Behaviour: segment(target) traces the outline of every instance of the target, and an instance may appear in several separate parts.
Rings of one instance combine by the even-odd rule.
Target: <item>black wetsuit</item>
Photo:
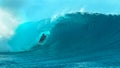
[[[46,35],[44,34],[42,34],[42,36],[39,41],[39,43],[41,43],[46,39]]]

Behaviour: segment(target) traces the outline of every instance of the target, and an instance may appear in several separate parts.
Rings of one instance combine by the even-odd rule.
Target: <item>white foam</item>
[[[15,17],[14,17],[8,12],[2,9],[0,9],[0,35],[3,37],[7,38],[14,34],[14,31],[18,24],[18,23]]]

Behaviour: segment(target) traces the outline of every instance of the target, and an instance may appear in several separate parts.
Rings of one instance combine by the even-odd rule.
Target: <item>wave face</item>
[[[32,46],[33,47],[35,48],[29,51],[30,52],[18,53],[20,54],[13,53],[13,55],[9,58],[14,57],[10,62],[13,62],[13,60],[15,64],[12,65],[27,67],[39,67],[41,66],[50,67],[54,66],[59,67],[59,66],[67,68],[71,67],[90,66],[119,66],[120,62],[119,60],[120,54],[119,56],[120,46],[120,16],[118,15],[108,15],[100,14],[94,13],[96,14],[80,13],[70,13],[72,14],[67,14],[63,16],[61,16],[57,18],[52,21],[48,20],[47,23],[49,22],[50,23],[36,30],[38,25],[41,21],[38,23],[31,23],[31,25],[26,23],[27,24],[23,24],[22,27],[23,28],[19,28],[18,31],[19,34],[16,34],[13,38],[14,43],[10,41],[12,45],[19,45],[17,46],[13,46],[13,50],[17,50],[20,46],[20,49],[17,51],[26,50],[28,50],[23,48],[27,47],[29,50]],[[36,38],[39,37],[39,34],[46,31],[50,31],[50,34],[45,41],[45,43],[41,46],[38,45],[34,47],[34,46],[31,44],[36,43]],[[27,29],[26,25],[30,27],[28,28]],[[19,29],[20,29],[21,33],[19,33]],[[26,27],[23,27],[23,25],[24,25]],[[29,43],[30,45],[30,46],[28,45]],[[55,24],[50,24],[53,23]],[[42,32],[41,30],[42,28]]]
[[[53,52],[54,53],[60,55],[60,54],[69,53],[73,53],[81,55],[82,54],[89,54],[96,52],[100,52],[105,51],[105,52],[109,50],[112,51],[116,50],[120,50],[119,48],[120,46],[120,26],[120,16],[114,15],[95,14],[91,14],[83,13],[85,14],[78,13],[74,13],[72,14],[67,14],[64,16],[60,17],[54,21],[57,22],[57,23],[53,29],[52,27],[51,33],[48,40],[47,40],[45,45],[44,45],[48,50],[48,52]],[[49,50],[50,48],[50,51]]]

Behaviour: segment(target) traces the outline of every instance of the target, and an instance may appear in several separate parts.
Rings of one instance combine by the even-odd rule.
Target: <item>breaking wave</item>
[[[10,63],[14,61],[13,66],[19,67],[21,65],[24,67],[36,67],[45,66],[43,65],[50,67],[54,66],[59,67],[59,66],[66,67],[77,67],[74,65],[81,66],[106,66],[119,66],[120,62],[119,61],[120,57],[119,53],[120,49],[119,46],[120,48],[120,16],[118,15],[108,15],[96,13],[78,13],[65,14],[64,16],[60,16],[55,19],[54,18],[51,22],[51,19],[45,19],[37,22],[25,23],[20,25],[15,32],[15,35],[9,41],[10,46],[11,48],[11,52],[18,52],[25,51],[21,53],[6,53],[9,55],[4,55],[11,58]],[[47,36],[47,38],[42,45],[38,45],[37,43],[38,43],[42,33],[46,34]],[[33,62],[34,60],[34,64]]]

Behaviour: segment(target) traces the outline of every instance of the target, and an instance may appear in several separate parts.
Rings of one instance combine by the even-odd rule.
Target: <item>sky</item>
[[[34,21],[39,20],[45,18],[51,17],[56,14],[61,14],[65,13],[64,14],[68,12],[75,12],[83,10],[86,12],[91,12],[106,13],[120,13],[120,0],[0,0],[1,2],[0,1],[1,6],[0,4],[1,7],[9,10],[9,12],[13,12],[12,15],[20,17],[20,20],[22,17],[22,20],[29,21]]]

